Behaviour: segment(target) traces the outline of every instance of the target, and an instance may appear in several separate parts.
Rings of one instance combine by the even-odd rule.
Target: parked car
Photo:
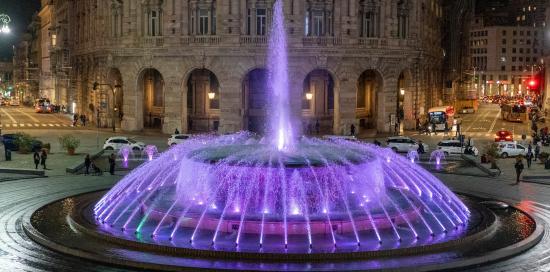
[[[495,138],[495,142],[509,142],[513,141],[513,136],[512,132],[504,130],[502,130],[497,132]]]
[[[438,149],[442,150],[445,154],[445,155],[458,154],[464,154],[466,149],[466,146],[461,144],[462,143],[458,140],[444,140],[440,142],[439,142],[437,146]],[[475,156],[478,156],[479,152],[477,148],[474,146],[472,146],[472,151]]]
[[[168,146],[171,146],[179,144],[188,139],[192,136],[188,134],[173,134],[168,140],[167,142]]]
[[[17,138],[20,136],[17,134],[4,134],[1,136],[1,140],[4,145],[4,147],[12,151],[18,151],[19,147],[17,143]],[[32,143],[31,151],[39,151],[41,150],[43,145],[42,141],[34,139],[33,139],[31,145]]]
[[[391,148],[393,151],[398,152],[408,152],[412,150],[417,150],[419,145],[417,141],[409,137],[401,136],[398,136],[394,137],[389,137],[386,141],[387,147]],[[429,148],[428,144],[422,143],[424,148],[424,152],[428,152]]]
[[[513,157],[521,155],[525,156],[528,152],[527,148],[522,145],[515,142],[500,142],[498,148],[498,153],[500,157],[505,158],[509,157]]]
[[[127,137],[121,136],[114,136],[116,137],[111,137],[106,139],[103,149],[108,150],[119,150],[123,147],[128,145],[132,148],[131,149],[135,151],[139,151],[144,149],[145,145],[143,142],[138,142],[134,140]]]
[[[12,106],[20,106],[20,104],[19,100],[13,99],[10,104]]]

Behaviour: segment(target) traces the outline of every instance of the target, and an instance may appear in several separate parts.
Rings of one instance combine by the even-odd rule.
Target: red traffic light
[[[528,84],[529,84],[530,87],[534,87],[538,85],[537,84],[536,80],[532,79],[531,79]]]

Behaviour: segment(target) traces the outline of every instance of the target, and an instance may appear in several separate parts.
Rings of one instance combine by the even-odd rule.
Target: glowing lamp
[[[307,100],[312,100],[313,96],[313,93],[309,92],[305,94]]]
[[[216,93],[212,92],[209,92],[208,94],[208,98],[211,100],[215,99]]]

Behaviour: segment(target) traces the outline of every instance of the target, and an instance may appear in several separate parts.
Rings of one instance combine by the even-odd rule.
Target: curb
[[[43,170],[27,169],[7,168],[0,168],[0,173],[20,174],[27,175],[33,175],[43,177],[45,176],[45,171]]]
[[[491,177],[496,177],[500,175],[500,170],[496,171],[492,169],[490,169],[486,167],[479,162],[478,162],[476,157],[469,155],[461,154],[461,158],[467,162],[475,166],[482,171],[487,174]]]

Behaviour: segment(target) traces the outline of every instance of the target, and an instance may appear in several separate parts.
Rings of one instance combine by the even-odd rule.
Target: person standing
[[[542,145],[540,141],[538,142],[537,143],[535,147],[535,154],[534,161],[537,161],[537,159],[539,156],[541,149],[541,145]]]
[[[420,155],[425,153],[425,151],[424,146],[422,141],[420,141],[419,140],[418,145],[417,153],[420,154]]]
[[[109,171],[111,175],[114,175],[115,169],[115,156],[113,152],[109,157]]]
[[[351,136],[355,136],[356,130],[356,128],[354,124],[351,124],[350,131]]]
[[[87,119],[86,115],[82,114],[81,116],[82,120],[82,123],[85,128],[86,124]]]
[[[46,149],[42,149],[42,151],[40,155],[41,162],[41,166],[42,165],[44,170],[47,170],[46,163],[47,157],[47,153]]]
[[[178,129],[176,128],[174,133],[175,135],[179,135],[180,133]]]
[[[85,175],[89,175],[89,171],[91,164],[91,159],[89,154],[87,154],[85,158],[85,163],[84,161],[85,169]]]
[[[516,171],[516,183],[513,185],[518,185],[520,181],[520,177],[523,170],[524,170],[524,166],[522,160],[522,156],[518,156],[516,159],[516,162],[514,166]]]
[[[35,167],[35,169],[38,169],[38,165],[40,164],[40,153],[36,150],[35,149],[33,156]]]
[[[528,150],[527,154],[526,155],[526,159],[528,168],[530,169],[531,163],[532,165],[533,154],[531,150]]]

